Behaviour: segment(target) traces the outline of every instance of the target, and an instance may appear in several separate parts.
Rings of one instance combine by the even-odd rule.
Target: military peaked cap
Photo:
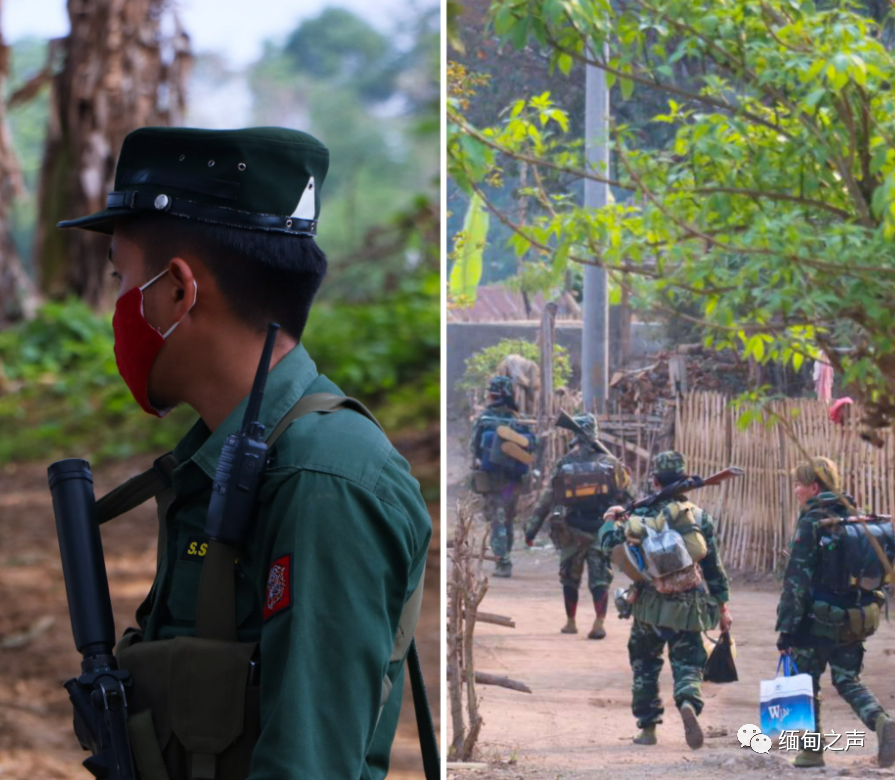
[[[320,208],[320,191],[329,166],[329,150],[312,136],[296,130],[268,127],[233,130],[208,130],[183,128],[147,127],[131,132],[124,140],[115,175],[115,190],[107,195],[106,209],[91,215],[58,223],[59,228],[82,228],[111,235],[115,219],[142,213],[166,213],[174,216],[245,229],[315,236]]]

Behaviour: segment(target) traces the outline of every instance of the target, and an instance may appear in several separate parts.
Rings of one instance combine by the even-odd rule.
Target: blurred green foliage
[[[503,339],[497,344],[474,353],[466,362],[466,370],[458,386],[464,389],[473,391],[484,388],[488,380],[497,373],[499,364],[509,355],[519,355],[535,362],[540,362],[540,348],[536,343],[521,339]],[[571,363],[566,349],[560,345],[554,344],[553,379],[554,387],[566,386],[572,374]]]
[[[440,288],[440,273],[411,276],[383,300],[362,306],[340,303],[321,303],[313,307],[303,341],[321,373],[325,374],[347,393],[366,401],[372,398],[371,404],[384,427],[393,431],[426,425],[438,419],[440,411],[440,308],[437,304]]]
[[[35,319],[0,332],[0,463],[38,459],[46,460],[75,455],[95,462],[146,452],[159,454],[173,447],[197,417],[188,407],[177,408],[161,422],[140,410],[118,373],[113,353],[111,315],[96,315],[79,300],[44,304]],[[439,309],[430,302],[438,292],[438,275],[422,279],[414,278],[379,303],[364,306],[322,305],[313,309],[304,340],[321,373],[325,373],[348,394],[362,398],[389,431],[429,425],[439,414]]]

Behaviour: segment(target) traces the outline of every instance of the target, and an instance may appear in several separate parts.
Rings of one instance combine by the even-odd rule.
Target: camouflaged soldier
[[[829,664],[834,688],[851,707],[866,727],[877,734],[879,763],[883,768],[895,764],[895,722],[860,679],[865,651],[863,640],[878,626],[880,609],[887,599],[881,589],[835,588],[835,580],[855,581],[850,571],[836,573],[837,560],[825,561],[822,547],[836,545],[836,540],[829,532],[829,522],[843,519],[854,513],[854,501],[843,494],[837,464],[826,458],[818,457],[794,470],[794,492],[800,506],[800,513],[792,541],[777,612],[778,650],[791,655],[800,672],[812,675],[815,693],[816,731],[822,734],[820,680]],[[793,762],[796,767],[819,767],[824,765],[823,748],[807,749],[803,745]],[[847,563],[863,568],[855,556],[847,556]]]
[[[702,640],[702,632],[713,629],[720,623],[721,632],[728,631],[732,623],[728,606],[729,582],[716,547],[713,520],[709,514],[681,496],[634,511],[624,522],[605,523],[599,536],[599,544],[606,551],[628,542],[642,542],[645,528],[673,528],[703,552],[693,558],[692,567],[665,578],[654,578],[638,582],[628,649],[633,676],[632,710],[641,731],[633,740],[638,745],[657,744],[656,725],[661,723],[664,710],[659,692],[659,677],[664,661],[664,648],[667,643],[674,683],[673,699],[681,714],[688,746],[695,750],[703,746],[703,735],[698,719],[704,704],[701,691],[703,672],[707,657]],[[658,454],[653,461],[653,485],[658,490],[687,477],[685,460],[683,454],[669,451]],[[606,520],[623,517],[625,509],[613,506],[606,513]]]
[[[591,443],[597,436],[597,421],[592,413],[573,418],[588,437],[575,436],[570,443],[569,450],[554,467],[549,485],[542,494],[525,529],[526,543],[530,546],[548,515],[552,514],[549,534],[560,554],[559,577],[562,587],[567,621],[560,632],[570,634],[577,633],[576,615],[580,586],[585,565],[588,573],[588,587],[591,593],[596,615],[588,639],[603,639],[606,635],[604,624],[608,605],[608,593],[613,577],[610,557],[596,545],[596,536],[603,523],[603,514],[610,506],[631,500],[629,472],[618,459],[594,450]],[[563,473],[563,467],[572,464],[587,464],[594,468],[586,475],[594,481],[582,490],[567,490],[567,496],[557,495],[557,481]],[[591,495],[578,497],[584,491]]]
[[[483,495],[485,516],[490,525],[490,545],[493,555],[498,559],[494,573],[495,577],[508,578],[512,576],[512,563],[510,555],[513,546],[515,513],[521,487],[521,477],[516,477],[496,468],[487,471],[484,477],[488,484],[478,491]],[[488,403],[484,412],[476,419],[470,445],[473,458],[473,467],[481,476],[483,467],[488,469],[487,456],[483,449],[483,443],[488,433],[504,422],[515,420],[518,416],[518,408],[514,400],[512,379],[504,376],[496,376],[490,380],[488,388]]]
[[[114,649],[122,667],[131,672],[135,688],[128,693],[130,737],[140,780],[355,778],[380,780],[386,775],[401,704],[407,648],[401,648],[408,605],[418,610],[432,521],[408,465],[359,404],[347,405],[341,391],[321,374],[300,342],[313,300],[328,266],[315,240],[321,189],[329,164],[328,149],[308,134],[279,127],[217,131],[177,128],[141,128],[125,138],[106,210],[59,225],[112,235],[110,258],[120,290],[113,320],[116,363],[129,388],[144,411],[161,417],[180,402],[190,405],[201,417],[176,447],[148,471],[97,502],[97,514],[104,521],[156,495],[160,519],[157,574],[137,617],[139,630],[130,629]],[[270,448],[247,540],[224,558],[212,554],[205,525],[215,472],[225,439],[239,430],[269,322],[281,325],[260,414]]]

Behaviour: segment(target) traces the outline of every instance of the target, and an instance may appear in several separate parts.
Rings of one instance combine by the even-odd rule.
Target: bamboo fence
[[[854,407],[844,426],[834,424],[829,418],[827,404],[813,399],[787,399],[773,402],[769,408],[785,423],[768,426],[754,424],[745,430],[736,428],[736,412],[729,406],[729,398],[718,393],[701,392],[684,395],[679,399],[675,425],[675,448],[687,456],[689,473],[705,476],[732,465],[745,468],[745,476],[698,492],[692,498],[715,517],[724,563],[731,569],[763,572],[778,571],[785,563],[784,555],[799,512],[793,494],[792,469],[805,460],[802,450],[812,456],[823,455],[835,461],[841,470],[844,490],[865,510],[889,514],[895,509],[895,434],[889,429],[878,432],[883,445],[877,448],[861,439],[859,430],[860,408]]]

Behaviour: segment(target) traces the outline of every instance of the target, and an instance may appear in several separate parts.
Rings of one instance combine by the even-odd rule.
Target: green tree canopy
[[[389,39],[370,25],[367,21],[348,10],[329,6],[317,16],[302,22],[287,40],[285,51],[291,57],[298,69],[316,77],[332,81],[336,79],[346,84],[353,83],[361,96],[370,100],[385,100],[393,93],[395,80],[394,53]]]
[[[497,36],[517,47],[536,47],[552,68],[568,74],[576,62],[599,67],[628,100],[645,90],[664,94],[666,107],[650,118],[673,129],[669,142],[657,149],[643,149],[630,126],[616,121],[610,131],[613,171],[585,167],[579,140],[566,131],[566,114],[548,95],[520,95],[498,123],[475,127],[457,100],[449,102],[449,166],[454,182],[469,192],[481,192],[511,159],[526,161],[535,171],[560,173],[607,182],[625,197],[599,211],[583,208],[574,199],[551,193],[535,180],[529,191],[543,206],[533,217],[514,225],[514,250],[528,262],[551,268],[555,279],[570,261],[603,264],[622,288],[631,274],[648,281],[653,307],[683,314],[708,329],[707,341],[721,347],[732,346],[759,361],[777,360],[797,367],[823,349],[872,410],[875,424],[887,424],[895,413],[895,140],[894,59],[887,45],[887,21],[874,4],[775,0],[493,0],[490,19]]]

